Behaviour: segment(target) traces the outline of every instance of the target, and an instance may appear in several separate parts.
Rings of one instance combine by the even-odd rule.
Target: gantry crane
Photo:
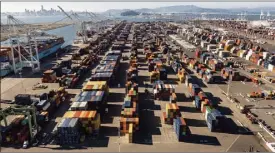
[[[7,108],[3,109],[0,108],[0,121],[4,120],[4,125],[7,126],[8,126],[7,120],[7,116],[12,115],[23,115],[27,117],[28,119],[28,123],[30,135],[30,142],[34,142],[33,141],[36,135],[40,130],[40,128],[38,126],[36,118],[36,110],[35,106],[31,105],[32,106],[11,106]],[[2,141],[2,139],[1,132],[0,133],[0,137]]]
[[[79,16],[79,15],[73,12],[72,13],[71,15],[70,15],[63,10],[60,6],[57,6],[68,18],[72,20],[75,26],[76,26],[79,25],[80,22],[80,30],[81,30],[83,43],[86,43],[87,41],[86,24],[85,26],[86,22],[82,21]],[[77,30],[79,29],[76,27],[75,27],[77,32]],[[73,16],[74,18],[71,17]]]
[[[105,17],[101,17],[104,19],[102,19],[96,14],[92,12],[87,12],[86,10],[86,14],[88,14],[92,19],[96,19],[95,23],[94,24],[96,28],[96,30],[99,32],[103,32],[101,31],[102,29],[101,25],[106,26],[107,22],[106,23]]]
[[[8,15],[7,25],[9,26],[9,30],[10,34],[9,33],[10,46],[12,54],[13,69],[15,74],[24,67],[31,67],[33,71],[34,70],[40,70],[40,65],[38,53],[38,48],[37,43],[35,38],[34,29],[31,29],[31,25],[25,23],[21,21],[10,15]],[[24,36],[27,38],[27,42],[23,43],[21,39],[20,38],[18,27],[19,27],[26,31],[28,33]],[[19,66],[15,61],[15,53],[18,54],[19,60]],[[27,53],[25,54],[27,55],[20,54],[23,52]],[[33,37],[34,41],[32,43],[31,40]],[[33,46],[35,47],[33,49],[32,45]]]

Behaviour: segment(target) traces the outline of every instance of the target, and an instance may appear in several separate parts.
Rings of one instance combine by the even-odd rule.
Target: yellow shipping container
[[[109,89],[106,81],[88,81],[84,86],[82,89],[84,91],[100,90],[103,90],[107,92],[108,94],[109,90]]]
[[[87,85],[106,85],[107,84],[106,81],[89,81],[88,80]]]
[[[226,45],[224,49],[225,51],[229,51],[234,47],[232,45],[228,45],[227,46]]]
[[[68,111],[64,114],[63,118],[73,118],[75,113],[74,111]]]
[[[133,133],[133,124],[131,122],[129,125],[129,132],[130,134]]]

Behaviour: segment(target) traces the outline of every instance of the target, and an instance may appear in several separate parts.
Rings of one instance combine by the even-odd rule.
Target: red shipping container
[[[201,112],[204,113],[205,113],[206,109],[206,104],[205,106],[202,102],[201,107]]]

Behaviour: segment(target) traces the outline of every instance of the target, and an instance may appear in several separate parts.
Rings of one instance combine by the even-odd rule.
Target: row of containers
[[[125,92],[126,96],[125,96],[123,105],[122,106],[120,121],[120,135],[125,136],[128,143],[133,143],[136,133],[139,129],[139,117],[138,96],[138,87],[137,80],[138,74],[137,65],[138,67],[137,60],[137,54],[136,50],[132,50],[131,52],[133,53],[130,59],[129,63],[130,67],[127,71],[127,81],[125,87]]]
[[[176,136],[179,142],[180,141],[184,141],[186,137],[190,134],[190,131],[186,123],[184,118],[181,115],[180,110],[176,102],[176,98],[175,99],[174,101],[170,101],[170,103],[166,103],[165,113],[164,111],[162,114],[162,120],[163,120],[165,124],[173,125],[173,128],[175,132]],[[172,93],[171,97],[176,97],[176,95],[174,94],[176,93]]]
[[[82,48],[78,50],[78,52],[73,54],[71,59],[67,60],[63,60],[61,63],[57,64],[49,70],[45,71],[43,75],[42,82],[48,83],[55,82],[59,81],[60,85],[60,86],[64,86],[70,88],[74,88],[79,80],[88,72],[88,70],[98,63],[100,60],[98,56],[93,50],[89,50],[87,46],[86,48]],[[96,44],[93,45],[100,45],[104,42],[108,47],[110,43],[110,42],[109,38],[112,36],[115,31],[111,32],[113,33],[106,33],[104,34],[106,39],[104,39],[105,41],[96,41]],[[117,26],[116,30],[120,30],[118,28]],[[58,80],[56,79],[61,78]],[[105,49],[100,49],[103,50]],[[87,56],[82,56],[85,55]]]
[[[219,129],[220,131],[222,128],[224,124],[225,126],[225,120],[226,120],[225,116],[221,114],[217,108],[218,108],[218,103],[215,101],[213,101],[209,98],[208,97],[206,93],[202,91],[202,89],[196,84],[194,82],[190,75],[186,72],[184,72],[185,76],[185,84],[188,88],[190,95],[194,99],[193,104],[195,107],[203,113],[208,127],[211,132]]]
[[[100,63],[96,68],[90,79],[83,87],[81,92],[76,96],[75,100],[72,104],[68,111],[64,114],[63,119],[57,126],[57,142],[61,145],[71,145],[79,143],[85,141],[85,136],[89,137],[98,135],[100,129],[101,117],[104,112],[107,105],[107,98],[109,94],[109,86],[113,81],[116,74],[118,70],[121,56],[121,51],[108,51]]]
[[[58,82],[60,86],[63,86],[69,88],[74,88],[77,84],[80,79],[86,74],[91,67],[98,63],[99,59],[98,56],[93,53],[91,53],[87,52],[88,56],[87,54],[81,61],[81,56],[79,55],[80,59],[76,61],[72,59],[68,60],[64,60],[57,64],[53,66],[50,70],[46,70],[43,74],[42,81],[42,83],[53,83]]]
[[[122,56],[122,52],[125,47],[125,43],[127,40],[128,35],[129,37],[129,32],[131,28],[131,24],[123,24],[119,31],[117,31],[116,35],[118,35],[117,39],[113,43],[112,47],[111,48],[106,54],[100,63],[92,74],[90,78],[90,81],[106,81],[110,86],[114,85],[116,79],[117,73],[119,70],[120,64],[120,60]]]
[[[174,130],[178,141],[184,141],[184,140],[190,133],[190,131],[186,123],[184,118],[181,115],[180,110],[177,104],[177,97],[175,93],[175,92],[170,93],[170,103],[166,103],[165,110],[166,111],[162,113],[162,119],[165,124],[173,125]],[[155,84],[155,86],[156,88],[168,86],[172,86],[171,85],[165,85],[160,83],[162,82],[159,82]],[[169,90],[170,89],[166,90],[169,91]],[[174,87],[170,87],[172,88]]]
[[[264,99],[268,100],[274,99],[275,95],[275,92],[271,90],[270,91],[266,90],[261,90],[263,91],[256,92],[252,92],[247,94],[248,97],[251,98],[266,98]]]
[[[148,70],[150,74],[150,82],[152,83],[156,81],[157,80],[167,80],[167,70],[165,65],[162,60],[158,58],[154,58],[153,60],[149,62],[148,66]]]
[[[150,82],[153,83],[154,99],[168,100],[172,101],[176,101],[175,87],[171,84],[164,84],[163,80],[167,80],[167,72],[166,65],[164,64],[166,61],[166,59],[161,57],[162,54],[157,54],[151,50],[148,50],[148,48],[144,48],[145,52],[146,50],[146,54],[148,65],[148,70],[150,77]]]
[[[17,105],[26,106],[33,106],[34,110],[30,115],[36,115],[36,120],[37,124],[43,128],[53,115],[58,109],[61,104],[65,101],[67,94],[64,87],[60,87],[59,89],[55,91],[51,91],[48,93],[41,94],[40,96],[36,97],[26,94],[20,94],[15,96],[15,102]],[[1,124],[0,130],[1,128],[2,143],[7,145],[12,144],[22,144],[26,139],[27,141],[30,137],[30,131],[28,123],[30,119],[25,115],[9,115],[7,118],[7,125],[3,124]],[[31,123],[35,122],[32,117],[31,119]]]
[[[60,71],[60,65],[64,65],[66,69],[62,68],[63,75],[60,79],[60,84],[61,86],[65,86],[71,88],[75,87],[76,83],[80,80],[82,76],[88,72],[88,70],[98,63],[100,59],[99,58],[97,54],[93,53],[89,53],[89,51],[87,51],[83,53],[78,53],[73,55],[72,60],[65,62],[65,64],[61,64],[57,66],[58,68],[51,69],[56,72],[56,76],[58,76],[59,78],[58,72],[62,72]],[[96,80],[94,81],[104,78],[103,80],[108,81],[113,78],[113,71],[115,73],[119,64],[120,63],[116,61],[120,61],[118,57],[105,57],[104,62],[102,61],[98,66],[96,70],[96,74],[90,78],[92,79],[90,80]],[[108,55],[121,55],[121,53],[115,50],[113,51],[108,52]],[[73,60],[73,63],[77,63],[77,66],[73,67],[71,66]],[[83,58],[80,56],[84,54],[89,54]],[[107,47],[110,42],[108,40],[107,42]],[[97,43],[102,44],[103,41]],[[109,36],[112,35],[111,33]],[[107,66],[110,65],[109,67]]]
[[[275,72],[275,56],[273,52],[269,52],[262,48],[262,47],[251,44],[252,45],[248,48],[244,48],[245,44],[246,45],[245,41],[244,43],[235,44],[238,46],[234,49],[236,50],[230,50],[231,53],[237,55],[237,56],[245,59],[252,62],[257,65],[261,66],[270,71],[271,71]],[[235,40],[238,41],[242,41],[239,39]]]
[[[212,55],[208,52],[203,52],[201,55],[200,53],[203,51],[197,51],[197,52],[199,55],[196,57],[200,59],[200,61],[198,61],[194,59],[190,59],[189,62],[189,67],[194,69],[199,76],[201,78],[207,83],[218,83],[224,80],[229,80],[229,79],[233,81],[239,81],[244,79],[244,77],[240,75],[239,71],[238,71],[233,68],[232,68],[234,64],[233,62],[229,62],[223,63],[217,59]],[[221,71],[221,78],[217,75],[215,75],[216,71]],[[211,66],[211,62],[212,64],[214,60],[216,62],[215,67]],[[217,64],[219,68],[217,70]]]
[[[95,136],[99,134],[100,124],[100,117],[102,113],[104,113],[105,108],[107,104],[107,98],[109,93],[109,89],[108,85],[106,81],[88,81],[83,87],[81,92],[77,96],[76,94],[75,100],[72,104],[68,111],[64,114],[63,119],[57,127],[57,140],[58,144],[63,145],[71,145],[79,143],[83,141],[83,137],[86,136],[90,137],[91,136]]]
[[[93,74],[91,75],[90,80],[93,81],[106,81],[108,84],[113,85],[115,79],[116,79],[115,77],[119,69],[120,63],[120,61],[122,54],[120,50],[113,50],[107,52],[106,55],[100,63],[96,68]]]
[[[63,118],[56,128],[57,132],[57,140],[58,144],[63,145],[70,145],[77,144],[83,141],[83,136],[85,139],[85,136],[89,137],[100,134],[99,133],[100,125],[100,113],[99,113],[95,110],[93,111],[90,110],[86,111],[68,111],[64,114]]]
[[[230,54],[234,54],[238,56],[239,57],[244,58],[244,59],[252,62],[257,65],[261,66],[267,70],[275,72],[275,56],[273,52],[269,52],[267,51],[263,48],[261,46],[255,45],[254,46],[252,42],[247,42],[244,40],[236,38],[238,39],[233,38],[231,41],[229,37],[228,40],[222,40],[218,45],[214,45],[214,47],[220,49],[225,49],[219,53],[224,53],[228,55],[222,56],[219,57],[223,57],[230,56]]]
[[[235,54],[240,57],[250,61],[259,66],[261,66],[266,69],[270,71],[275,72],[275,56],[273,55],[269,52],[255,52],[252,50],[238,50]]]
[[[207,42],[205,43],[202,42],[201,46],[202,48],[206,48],[207,46],[207,51],[210,51],[209,47],[210,48],[216,52],[219,52],[219,56],[222,58],[225,57],[229,57],[232,55],[236,55],[249,61],[270,71],[274,72],[275,70],[275,56],[273,52],[269,52],[267,51],[263,48],[261,46],[255,45],[250,41],[245,40],[243,39],[235,38],[231,39],[229,36],[226,40],[224,36],[221,40],[217,45],[215,44],[211,44]],[[272,80],[272,75],[271,77],[271,81],[269,82],[274,82],[275,79]],[[211,37],[211,34],[209,32],[208,37]]]
[[[274,71],[271,69],[274,69],[274,66],[271,64],[273,60],[272,61],[273,56],[268,56],[271,54],[268,52],[262,52],[254,53],[252,49],[248,50],[240,50],[236,47],[232,47],[231,45],[232,49],[229,51],[223,51],[229,53],[228,57],[232,54],[234,54],[242,58],[244,58],[247,60],[249,60],[259,66],[263,66],[265,68],[271,70],[269,71]],[[245,77],[241,76],[240,73],[232,68],[230,68],[230,66],[232,67],[234,66],[234,62],[232,61],[227,61],[224,63],[224,67],[221,72],[222,72],[221,75],[223,78],[223,79],[228,80],[230,79],[234,81],[239,81],[245,79]],[[199,50],[195,53],[197,53],[197,59],[202,53],[201,57],[206,54],[206,62],[209,57],[213,59],[213,54],[212,56],[210,52],[203,51],[199,51]],[[274,76],[271,75],[264,78],[270,82],[273,83],[275,79]],[[253,82],[257,83],[257,80],[253,80],[256,78],[251,78]],[[208,63],[208,67],[210,67],[213,71],[213,68]],[[250,68],[246,67],[245,67],[247,71]],[[215,60],[219,61],[216,59],[215,59]]]
[[[177,97],[175,91],[175,86],[171,84],[166,84],[161,80],[167,80],[167,74],[165,66],[162,60],[156,56],[152,57],[153,53],[148,59],[148,70],[150,73],[151,82],[154,82],[153,86],[154,94],[154,99],[168,100],[170,102],[166,104],[166,111],[162,113],[162,119],[165,124],[168,124],[173,125],[174,130],[177,137],[178,141],[183,141],[186,136],[188,135],[188,131],[189,131],[186,123],[184,119],[181,115],[180,110],[176,102],[177,102]],[[158,77],[152,78],[154,73],[158,73]],[[164,73],[164,77],[159,73]]]

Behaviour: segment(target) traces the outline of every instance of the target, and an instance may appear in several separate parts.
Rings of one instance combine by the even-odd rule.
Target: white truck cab
[[[23,149],[27,149],[29,145],[29,141],[27,140],[25,141],[24,141],[23,145]]]

